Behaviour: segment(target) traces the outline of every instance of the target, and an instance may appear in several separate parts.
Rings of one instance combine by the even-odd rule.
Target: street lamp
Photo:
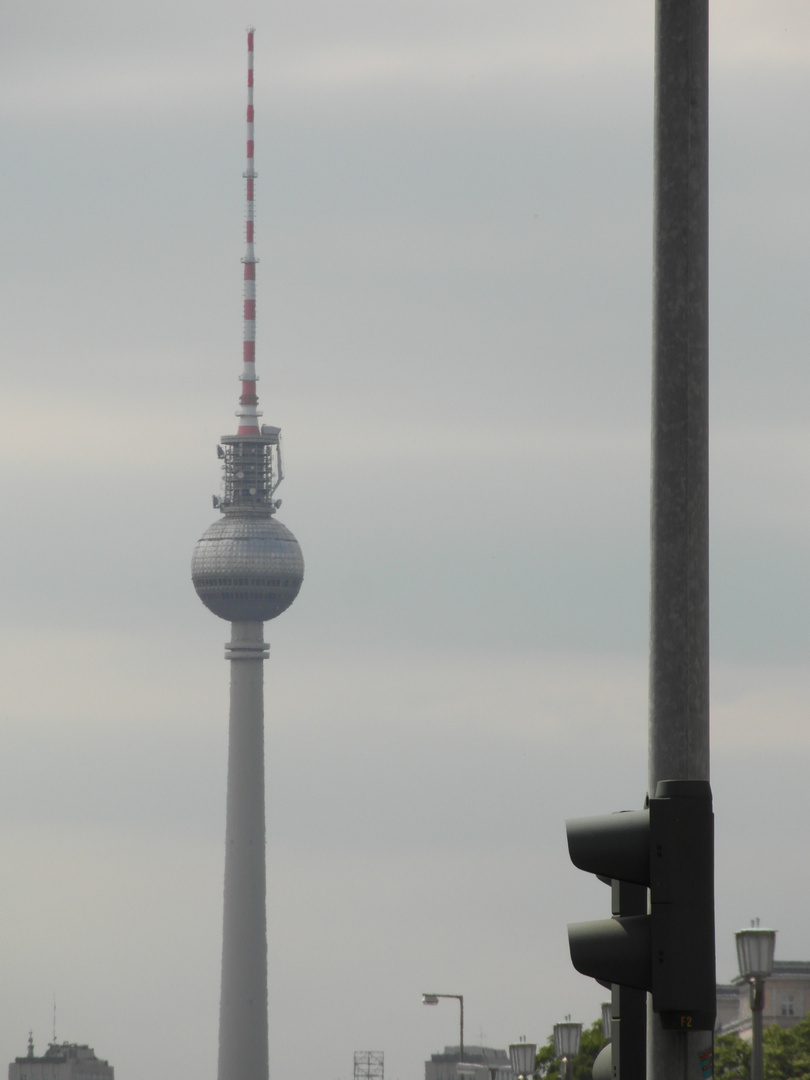
[[[422,1003],[425,1005],[437,1005],[440,998],[449,998],[458,1000],[460,1007],[460,1049],[459,1062],[464,1062],[464,1044],[463,1040],[464,1024],[464,1014],[463,995],[451,994],[428,994],[426,993],[422,995]]]
[[[601,1019],[603,1036],[606,1041],[595,1058],[592,1070],[593,1080],[614,1080],[615,1076],[620,1075],[619,1062],[620,1053],[618,1047],[614,1048],[612,1040],[612,1002],[602,1002],[601,1007]],[[616,1063],[614,1068],[614,1058]]]
[[[601,1005],[601,1015],[603,1036],[606,1040],[610,1040],[612,1036],[612,1002],[603,1002]]]
[[[571,1021],[569,1014],[565,1021],[554,1025],[554,1043],[556,1056],[562,1060],[561,1080],[571,1080],[572,1059],[576,1056],[579,1050],[582,1028],[582,1024]]]
[[[763,1080],[763,1044],[762,1015],[764,1003],[764,981],[772,973],[776,931],[759,927],[759,918],[751,922],[751,927],[739,931],[735,934],[739,967],[742,978],[749,982],[749,997],[752,1016],[752,1037],[751,1080]]]
[[[530,1080],[534,1076],[536,1057],[536,1044],[527,1043],[524,1036],[520,1042],[509,1046],[509,1053],[513,1074],[520,1080]]]

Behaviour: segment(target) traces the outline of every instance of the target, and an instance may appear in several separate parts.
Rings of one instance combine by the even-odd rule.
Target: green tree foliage
[[[810,1080],[810,1017],[807,1017],[797,1025],[787,1029],[771,1024],[763,1033],[764,1080]]]
[[[763,1033],[764,1080],[810,1080],[810,1016],[791,1028],[783,1028],[777,1025],[769,1025]],[[714,1080],[750,1080],[751,1043],[735,1034],[718,1036],[715,1043]]]
[[[794,1076],[797,1080],[800,1074],[794,1071],[793,1065],[794,1057],[794,1037],[795,1029],[784,1029],[771,1024],[763,1033],[763,1069],[765,1076],[772,1077],[776,1080],[793,1080]]]
[[[535,1061],[535,1074],[545,1080],[558,1080],[559,1076],[559,1063],[556,1057],[552,1035],[548,1042],[539,1048]]]
[[[764,1029],[763,1037],[764,1080],[810,1080],[810,1015],[792,1028],[783,1028],[774,1024]],[[750,1080],[751,1043],[734,1033],[715,1038],[713,1080]],[[602,1034],[601,1020],[597,1020],[588,1028],[583,1030],[579,1053],[573,1060],[571,1080],[592,1080],[592,1068],[596,1057],[606,1041]],[[553,1033],[545,1045],[540,1047],[536,1056],[536,1075],[543,1080],[560,1080],[560,1062],[555,1056]]]
[[[751,1044],[735,1033],[731,1033],[716,1038],[714,1048],[714,1073],[713,1080],[750,1080],[750,1068]]]
[[[601,1019],[594,1022],[590,1027],[583,1029],[579,1052],[573,1060],[573,1069],[569,1076],[573,1080],[592,1080],[592,1068],[596,1057],[607,1041],[602,1034]],[[536,1073],[544,1080],[560,1080],[560,1062],[555,1056],[553,1033],[547,1043],[540,1048],[536,1057]]]

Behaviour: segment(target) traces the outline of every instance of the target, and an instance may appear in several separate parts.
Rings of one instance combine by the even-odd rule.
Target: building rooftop
[[[48,1064],[53,1065],[66,1063],[71,1061],[82,1062],[94,1061],[102,1065],[108,1065],[108,1061],[97,1058],[93,1049],[86,1044],[78,1044],[65,1041],[61,1043],[51,1042],[43,1056],[37,1056],[34,1052],[33,1038],[29,1037],[28,1052],[26,1056],[15,1058],[15,1064]]]
[[[810,961],[774,960],[772,974],[768,976],[769,980],[781,978],[810,978]],[[740,975],[736,975],[727,986],[737,987],[749,981]],[[718,983],[718,992],[721,987]]]
[[[479,1046],[468,1046],[465,1042],[464,1051],[464,1059],[470,1062],[493,1063],[510,1062],[509,1056],[505,1050]],[[460,1054],[460,1046],[446,1046],[443,1052],[431,1054],[431,1061],[458,1061]]]

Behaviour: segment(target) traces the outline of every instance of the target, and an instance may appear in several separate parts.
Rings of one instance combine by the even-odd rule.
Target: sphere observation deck
[[[228,621],[267,621],[283,613],[292,603],[298,594],[303,580],[304,562],[300,546],[291,531],[269,514],[233,513],[225,514],[209,527],[197,543],[192,559],[192,581],[201,600],[214,614]]]

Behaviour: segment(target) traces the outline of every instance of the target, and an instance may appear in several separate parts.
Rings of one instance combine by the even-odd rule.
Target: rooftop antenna
[[[53,1035],[52,1040],[55,1045],[56,1041],[56,996],[54,990],[53,997]]]

